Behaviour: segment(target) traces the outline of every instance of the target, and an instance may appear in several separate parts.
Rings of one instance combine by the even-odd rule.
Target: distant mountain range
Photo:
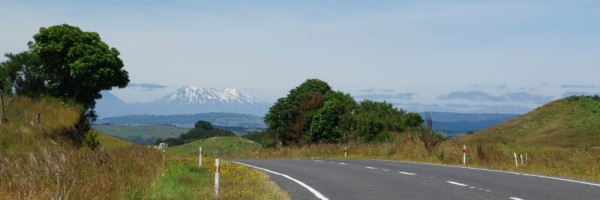
[[[193,86],[185,86],[159,99],[145,103],[127,103],[123,101],[109,92],[102,92],[103,98],[97,101],[96,107],[96,111],[100,118],[130,115],[163,115],[192,114],[214,112],[222,112],[248,114],[263,116],[271,105],[270,103],[258,101],[254,97],[240,93],[239,91],[233,88],[215,89],[217,88],[205,88]]]
[[[262,129],[267,128],[262,119],[272,104],[258,101],[254,97],[241,93],[237,90],[232,88],[217,89],[192,86],[185,86],[163,97],[147,103],[127,103],[108,92],[102,92],[103,98],[97,101],[96,111],[100,118],[98,123],[119,124],[167,124],[190,128],[198,120],[208,121],[218,126],[227,126],[245,128],[255,128]],[[433,126],[436,131],[444,132],[451,136],[465,133],[469,131],[477,132],[517,117],[519,115],[513,114],[456,113],[442,112],[429,112],[433,120]],[[421,113],[423,117],[427,113]]]

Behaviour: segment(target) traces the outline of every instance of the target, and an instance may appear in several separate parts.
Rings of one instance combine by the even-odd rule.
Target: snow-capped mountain
[[[159,103],[193,105],[194,104],[254,104],[258,102],[254,97],[242,94],[233,88],[228,88],[220,89],[210,88],[206,89],[201,87],[191,86],[185,86],[170,94],[162,98],[155,101]]]
[[[133,103],[129,104],[122,101],[109,92],[102,93],[104,98],[97,101],[96,110],[100,118],[107,117],[144,114],[159,115],[189,114],[193,114],[213,112],[221,112],[247,114],[262,116],[267,112],[271,104],[259,101],[254,97],[240,93],[239,91],[233,88],[215,89],[217,88],[205,88],[193,86],[185,86],[159,99],[146,103]]]

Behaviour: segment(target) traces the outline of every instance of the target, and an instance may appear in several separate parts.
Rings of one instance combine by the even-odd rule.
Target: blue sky
[[[231,87],[271,103],[308,78],[319,78],[327,82],[335,89],[350,93],[360,99],[367,98],[390,101],[402,108],[415,111],[490,112],[525,112],[552,100],[575,94],[600,94],[600,3],[593,1],[297,1],[204,1],[182,0],[158,1],[64,1],[8,1],[0,2],[0,53],[23,51],[33,35],[42,27],[66,23],[77,26],[86,31],[98,32],[105,42],[120,51],[132,83],[126,90],[113,90],[114,94],[128,102],[152,101],[184,85],[221,88]]]

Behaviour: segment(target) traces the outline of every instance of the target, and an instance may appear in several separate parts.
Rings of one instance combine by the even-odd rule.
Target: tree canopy
[[[284,145],[314,143],[332,143],[345,142],[352,140],[363,142],[378,141],[383,141],[391,139],[391,133],[401,132],[408,128],[419,127],[423,121],[418,113],[408,113],[403,110],[394,108],[392,104],[384,102],[364,101],[358,104],[349,94],[337,91],[333,91],[327,83],[318,79],[309,79],[296,88],[292,89],[286,97],[278,99],[265,116],[265,122],[268,126],[267,135],[276,143],[280,142]]]
[[[176,138],[168,138],[164,140],[157,140],[156,142],[157,144],[163,142],[167,143],[170,146],[175,146],[185,144],[197,140],[220,136],[237,136],[232,132],[227,130],[217,129],[213,128],[212,123],[205,121],[201,120],[195,123],[195,127],[187,132],[180,135]]]
[[[87,108],[92,110],[95,106],[95,100],[102,97],[100,91],[105,90],[109,90],[114,87],[125,88],[129,82],[128,72],[123,69],[124,63],[119,57],[119,52],[116,48],[111,48],[105,43],[101,39],[98,33],[92,32],[86,32],[77,27],[64,24],[40,29],[39,33],[35,34],[33,42],[29,42],[29,46],[32,54],[36,55],[39,60],[39,74],[45,84],[47,91],[50,95],[65,99],[69,99],[83,104]]]

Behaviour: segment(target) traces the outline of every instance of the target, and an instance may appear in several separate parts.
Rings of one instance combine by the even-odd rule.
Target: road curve
[[[379,199],[480,199],[527,200],[540,199],[544,200],[563,199],[600,199],[600,184],[509,172],[439,165],[395,161],[377,160],[306,159],[245,159],[232,162],[253,167],[267,172],[273,181],[288,193],[292,199],[344,199],[348,200]]]

